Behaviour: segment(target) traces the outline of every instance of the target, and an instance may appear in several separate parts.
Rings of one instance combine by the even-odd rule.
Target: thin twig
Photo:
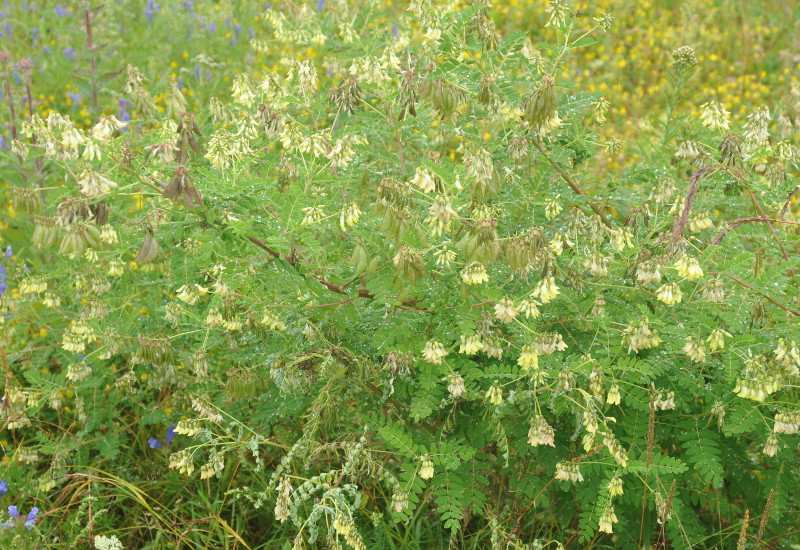
[[[692,206],[700,181],[706,176],[714,172],[718,167],[713,165],[700,168],[692,174],[690,180],[691,184],[686,197],[683,210],[681,216],[675,226],[673,240],[676,242],[680,240],[682,235],[682,231],[688,220]]]
[[[746,218],[740,218],[731,221],[729,227],[720,232],[719,234],[711,244],[711,246],[719,244],[727,234],[745,223],[762,222],[768,222],[793,225],[800,225],[800,222],[795,222],[784,220],[773,219],[757,217],[750,217]]]
[[[745,282],[731,274],[727,273],[717,272],[713,272],[713,271],[708,274],[715,275],[724,275],[741,285],[755,292],[783,310],[788,312],[796,316],[800,316],[800,312],[793,310],[777,301],[771,297],[759,291],[754,287]]]
[[[749,195],[752,201],[757,208],[763,218],[767,220],[766,222],[774,238],[781,250],[783,256],[785,260],[789,259],[787,252],[784,247],[777,235],[772,224],[761,206],[752,190],[750,190]]]
[[[545,158],[556,170],[562,178],[570,187],[575,193],[582,196],[586,196],[585,192],[558,163],[555,162],[550,155],[548,155],[543,145],[537,140],[533,140],[533,142],[536,147]],[[613,227],[603,212],[595,203],[589,201],[589,205],[592,209],[601,219],[604,224],[608,227]]]
[[[785,214],[793,198],[800,190],[800,186],[796,186],[789,194],[781,210],[778,215],[778,217],[783,217]]]

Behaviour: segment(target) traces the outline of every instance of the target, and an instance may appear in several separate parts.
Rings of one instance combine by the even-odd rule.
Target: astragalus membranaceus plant
[[[254,53],[278,64],[231,75],[230,95],[211,98],[193,113],[176,82],[159,111],[145,74],[130,64],[122,91],[130,102],[131,121],[105,116],[84,132],[64,113],[22,120],[8,160],[34,176],[13,189],[13,229],[30,235],[31,244],[4,262],[10,288],[2,297],[6,389],[3,408],[13,452],[45,489],[67,495],[83,473],[115,490],[152,476],[172,476],[170,499],[200,495],[217,503],[211,534],[186,534],[187,511],[166,504],[157,522],[166,537],[199,547],[217,536],[252,546],[283,539],[296,547],[534,547],[580,545],[707,547],[766,540],[798,527],[791,490],[798,471],[798,350],[796,144],[773,133],[770,108],[755,105],[744,126],[734,128],[724,107],[710,98],[699,118],[681,114],[697,57],[690,46],[675,48],[667,106],[640,143],[598,143],[593,131],[606,120],[610,102],[559,79],[576,48],[592,47],[594,35],[614,28],[611,14],[571,12],[561,0],[548,5],[548,26],[558,30],[558,43],[536,43],[537,31],[500,36],[485,3],[455,10],[413,0],[403,19],[387,24],[375,4],[338,1],[317,10],[301,2],[270,8],[251,43]],[[592,162],[623,147],[637,148],[643,161],[606,181],[592,180]],[[118,477],[98,474],[134,452],[153,464],[126,466]],[[32,348],[26,336],[44,328],[48,335]],[[130,540],[149,540],[140,526]]]

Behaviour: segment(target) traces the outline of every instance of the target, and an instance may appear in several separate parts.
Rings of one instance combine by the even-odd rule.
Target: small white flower
[[[442,363],[442,359],[448,355],[448,352],[446,351],[441,343],[434,341],[428,341],[422,351],[423,358],[430,363],[438,365]]]
[[[494,307],[495,316],[501,323],[510,323],[517,317],[518,313],[515,308],[513,301],[507,298],[503,298]]]

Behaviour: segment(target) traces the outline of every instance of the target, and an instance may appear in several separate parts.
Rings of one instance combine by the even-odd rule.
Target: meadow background
[[[107,1],[103,4],[7,0],[0,8],[2,71],[0,202],[3,400],[0,506],[9,510],[0,541],[7,548],[470,548],[624,547],[783,548],[800,543],[800,507],[792,492],[798,470],[798,329],[797,144],[800,134],[800,3],[721,0],[557,2],[499,1],[484,13],[469,2],[437,2],[411,17],[408,2]],[[424,371],[421,358],[440,366],[435,335],[453,356],[464,354],[466,334],[488,334],[482,307],[502,322],[514,264],[491,273],[492,291],[478,297],[471,286],[499,252],[467,249],[464,270],[442,276],[427,253],[428,237],[394,228],[380,201],[415,202],[384,182],[375,200],[369,173],[403,176],[427,194],[469,178],[471,150],[458,147],[462,138],[492,152],[514,143],[513,115],[498,123],[471,111],[479,102],[478,78],[463,69],[534,46],[553,64],[561,111],[571,131],[547,137],[554,156],[505,157],[495,165],[528,167],[542,194],[516,190],[493,203],[486,191],[452,191],[479,222],[517,211],[501,246],[529,229],[522,213],[529,205],[550,244],[601,232],[591,222],[575,231],[567,212],[596,210],[624,243],[607,254],[620,279],[609,282],[590,254],[604,239],[586,242],[587,268],[606,292],[604,302],[560,282],[585,263],[548,259],[536,281],[554,273],[567,298],[542,318],[542,325],[590,348],[604,331],[629,334],[628,310],[652,319],[675,350],[648,365],[629,338],[595,362],[578,353],[549,374],[560,400],[547,406],[562,419],[557,438],[597,481],[591,490],[567,488],[579,475],[548,450],[521,465],[532,411],[535,425],[546,406],[523,404],[549,385],[538,378],[517,402],[506,386],[528,377],[524,359],[507,372],[488,358],[479,364],[492,375],[466,374],[475,366],[454,362],[459,371]],[[398,36],[419,48],[430,47],[428,8],[459,30],[475,17],[500,37],[517,36],[515,45],[445,38],[438,56],[423,50],[435,78],[461,80],[456,108],[448,110],[428,87],[419,88],[419,115],[395,134],[394,91],[367,99],[389,118],[366,118],[340,146],[356,150],[339,164],[270,131],[269,116],[290,109],[308,132],[346,120],[347,108],[321,108],[353,56],[381,53]],[[707,272],[730,273],[736,300],[722,314],[685,303],[678,319],[657,284],[637,302],[623,280],[664,247],[671,266],[681,254],[657,240],[678,222],[686,191],[719,145],[718,128],[699,122],[712,99],[726,108],[731,128],[745,128],[760,105],[771,106],[769,146],[733,165],[749,175],[716,175],[713,191],[697,200],[714,223],[688,246]],[[51,243],[38,250],[49,226],[35,217],[103,217],[71,201],[76,181],[91,165],[118,183],[108,201],[115,233],[94,236],[112,247],[97,258]],[[603,443],[616,457],[591,465],[597,450],[578,434],[597,420],[576,403],[594,393],[607,415],[615,400],[591,382],[617,368],[606,382],[637,404],[617,418],[636,478],[614,512],[615,483],[629,459],[610,435]],[[68,126],[89,137],[105,115],[116,117],[96,158],[49,157],[32,119],[51,120],[55,112],[69,117]],[[300,93],[274,96],[263,86],[248,103],[241,88],[294,74],[309,60],[319,75],[319,103],[306,104]],[[240,135],[244,119],[258,121],[252,149],[211,155],[210,136]],[[767,398],[749,395],[737,372],[771,371],[774,363],[787,366]],[[526,92],[499,87],[515,105],[540,84],[535,55],[510,71]],[[169,197],[153,182],[171,180],[175,161],[190,167],[202,199],[183,188]],[[636,208],[650,202],[667,179],[678,187],[677,197],[652,212],[652,227],[636,226]],[[561,52],[565,27],[599,29],[605,13],[609,29]],[[704,365],[707,355],[723,369],[680,380],[673,365]],[[605,201],[572,200],[564,170],[577,174],[584,192]],[[691,347],[718,327],[729,331],[721,346]],[[771,224],[724,225],[746,217],[783,220],[777,236]],[[703,253],[719,232],[731,231],[722,253]],[[337,36],[344,24],[351,25],[352,39],[316,40],[315,30]],[[680,68],[674,52],[685,45],[693,49],[692,63]],[[616,325],[587,320],[606,304]],[[276,31],[274,13],[287,13],[287,38]],[[281,232],[275,220],[295,216],[294,229]],[[334,229],[312,234],[305,227],[327,222]],[[554,5],[570,23],[552,25]],[[675,415],[655,422],[655,409],[673,410]],[[22,154],[13,141],[23,135],[30,149]],[[701,286],[683,292],[700,302]],[[652,459],[655,437],[664,459]],[[699,447],[681,437],[697,433]],[[456,406],[463,390],[470,404]],[[393,272],[377,282],[368,275]]]

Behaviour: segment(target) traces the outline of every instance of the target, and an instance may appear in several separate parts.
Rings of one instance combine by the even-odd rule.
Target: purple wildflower
[[[120,113],[119,120],[125,122],[130,120],[131,118],[130,114],[127,112],[127,108],[130,103],[124,99],[119,99],[118,104],[120,109]]]
[[[11,245],[8,245],[4,254],[5,257],[8,258],[12,256],[13,254],[13,250]]]
[[[399,31],[396,25],[393,24],[391,28],[391,33],[393,37],[397,37],[399,35]]]
[[[217,33],[216,32],[216,22],[212,22],[209,27],[209,31],[213,34]]]
[[[39,509],[35,506],[29,513],[24,524],[28,530],[31,530],[33,526],[35,526],[38,515]]]
[[[44,52],[48,54],[52,54],[52,52],[50,48],[46,45],[45,44],[42,48]]]
[[[8,491],[8,486],[7,482],[4,481],[0,481],[0,497],[4,496]]]
[[[57,17],[62,18],[65,13],[65,11],[60,4],[59,4],[55,6],[55,12],[57,16]]]
[[[167,446],[169,445],[176,435],[175,430],[178,426],[172,426],[167,429],[165,440]],[[164,447],[160,440],[156,438],[151,438],[147,441],[151,449],[160,449]]]
[[[155,4],[154,0],[148,0],[147,5],[144,9],[144,12],[148,22],[151,22],[154,14],[160,9],[160,4]]]
[[[325,0],[318,0],[317,9],[318,11],[322,11],[324,8],[325,4]]]
[[[11,518],[8,522],[0,524],[1,527],[8,528],[14,528],[20,516],[17,506],[12,505],[8,507],[8,512]],[[24,522],[25,527],[30,531],[35,526],[38,518],[39,509],[35,506],[28,514]]]
[[[73,61],[75,61],[77,57],[77,53],[71,47],[67,47],[64,51],[64,55],[69,59]]]

